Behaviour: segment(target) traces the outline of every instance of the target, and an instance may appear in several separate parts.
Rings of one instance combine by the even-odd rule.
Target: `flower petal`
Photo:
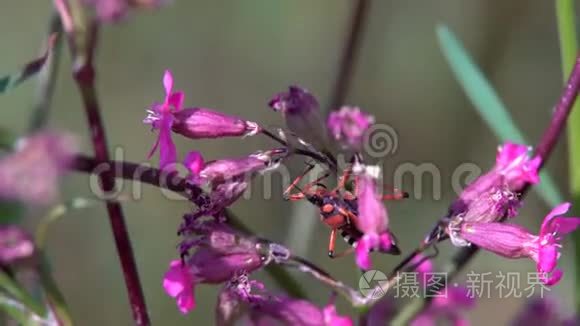
[[[562,235],[570,233],[577,229],[580,224],[580,218],[576,217],[555,217],[553,220],[552,224],[552,228],[556,229],[558,233]]]
[[[545,285],[550,286],[556,285],[560,281],[563,276],[563,271],[559,270],[555,270],[551,275],[545,274],[543,275],[542,280],[543,281]]]
[[[364,236],[362,239],[357,242],[357,245],[355,251],[355,260],[358,266],[363,269],[366,270],[370,269],[371,265],[371,261],[369,255],[370,247],[368,243],[365,238]]]
[[[551,233],[552,232],[552,228],[551,221],[554,217],[564,214],[568,211],[571,205],[570,203],[566,202],[565,202],[558,205],[551,210],[545,218],[542,224],[540,233],[543,234]]]
[[[547,273],[552,272],[555,268],[557,264],[558,258],[558,248],[554,245],[547,245],[545,246],[541,246],[539,250],[538,271]]]
[[[175,111],[179,111],[182,108],[184,100],[184,93],[180,91],[174,93],[171,93],[167,99],[167,103],[175,108]]]
[[[198,175],[205,165],[203,157],[200,152],[196,151],[192,151],[187,154],[187,155],[184,161],[184,165],[187,167],[191,174],[196,175]]]
[[[168,295],[176,299],[179,310],[184,314],[195,308],[194,285],[192,275],[190,275],[188,269],[182,266],[181,260],[174,260],[170,262],[170,268],[166,273],[163,280],[163,287]]]
[[[163,83],[167,99],[169,97],[172,92],[173,86],[173,78],[172,74],[170,70],[166,70],[163,77]]]
[[[170,127],[164,123],[161,127],[159,131],[159,139],[158,137],[160,156],[159,163],[160,169],[164,169],[177,161],[177,156],[176,147],[172,139]]]
[[[180,293],[184,291],[185,287],[184,276],[183,272],[182,263],[180,260],[174,260],[170,262],[170,268],[166,273],[163,279],[163,286],[167,294],[172,297],[177,297]]]

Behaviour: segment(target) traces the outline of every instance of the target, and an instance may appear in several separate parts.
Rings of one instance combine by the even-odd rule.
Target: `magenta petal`
[[[544,272],[550,272],[554,270],[557,264],[558,256],[558,251],[556,245],[547,245],[545,246],[541,246],[539,252],[539,256],[538,267],[539,271]]]
[[[179,111],[182,108],[184,100],[184,93],[180,91],[173,93],[168,97],[167,102],[169,105],[174,107],[175,111]]]
[[[371,265],[371,262],[369,254],[369,252],[370,248],[366,240],[364,238],[360,240],[359,240],[357,244],[357,246],[355,250],[355,260],[358,266],[363,269],[366,270],[370,269]]]
[[[559,270],[555,270],[549,277],[546,273],[543,277],[542,280],[545,285],[550,286],[556,285],[560,281],[563,276],[563,272],[562,271],[558,269]]]
[[[165,91],[167,97],[169,97],[172,92],[173,86],[173,78],[172,74],[170,70],[166,70],[163,77],[163,83]]]
[[[159,140],[158,138],[159,145],[160,157],[159,161],[160,169],[164,169],[170,165],[176,163],[177,159],[176,147],[172,140],[170,127],[165,124],[160,127],[159,133]]]
[[[166,273],[163,280],[163,286],[167,294],[172,297],[176,297],[185,290],[185,282],[182,265],[180,260],[174,260],[170,262],[170,268]]]
[[[379,244],[382,250],[387,251],[389,251],[393,243],[390,235],[386,232],[382,234],[381,234],[379,238]]]
[[[576,217],[557,217],[553,219],[552,226],[551,228],[556,230],[558,233],[562,235],[570,233],[577,229],[580,224],[580,218]]]
[[[554,217],[564,214],[568,211],[571,205],[570,203],[566,202],[563,203],[558,205],[550,211],[550,212],[545,218],[542,224],[541,229],[541,234],[550,233],[552,232],[552,228],[551,221]]]
[[[187,313],[195,307],[195,301],[193,289],[194,285],[192,277],[187,269],[182,266],[181,260],[173,260],[170,264],[170,268],[166,273],[163,280],[163,286],[167,294],[176,299],[179,308],[182,313]]]
[[[341,316],[337,314],[336,309],[334,305],[327,305],[323,310],[324,319],[325,325],[332,326],[352,326],[353,324],[352,320],[350,318]]]
[[[204,160],[200,152],[197,151],[193,151],[188,153],[184,161],[184,165],[187,167],[191,174],[196,175],[198,175],[205,165]]]
[[[508,141],[500,148],[496,158],[496,163],[501,166],[506,166],[512,163],[516,159],[521,156],[527,154],[528,150],[528,146],[512,143]]]

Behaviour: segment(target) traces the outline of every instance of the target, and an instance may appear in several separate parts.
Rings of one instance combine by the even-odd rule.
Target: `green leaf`
[[[507,108],[490,83],[472,59],[466,50],[452,32],[445,25],[439,25],[436,30],[441,49],[456,78],[481,117],[492,130],[498,139],[502,142],[509,140],[517,143],[528,144],[524,136],[513,120]],[[550,206],[554,206],[562,202],[563,198],[556,185],[552,177],[546,172],[541,172],[542,182],[535,188],[543,200]]]
[[[46,49],[44,54],[38,58],[26,64],[18,71],[12,74],[0,77],[0,95],[11,89],[17,86],[26,80],[40,71],[46,62],[50,54],[52,48],[56,39],[56,34],[49,37],[48,45]]]
[[[42,285],[44,293],[46,296],[46,300],[50,303],[50,307],[61,323],[61,325],[66,326],[72,325],[72,319],[70,315],[63,295],[55,281],[52,275],[49,263],[44,253],[38,253],[42,260],[39,270],[40,281]]]
[[[39,316],[46,316],[47,311],[44,306],[26,292],[14,279],[4,272],[5,271],[0,270],[0,290],[6,293],[16,301],[21,303],[31,311],[35,314]]]

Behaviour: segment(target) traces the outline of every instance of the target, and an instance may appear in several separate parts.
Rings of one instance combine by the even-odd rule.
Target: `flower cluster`
[[[542,159],[538,157],[530,158],[528,154],[529,147],[508,142],[498,149],[496,164],[492,170],[478,178],[466,188],[452,205],[450,209],[450,217],[446,230],[453,243],[458,246],[467,246],[473,244],[507,258],[514,259],[528,257],[537,263],[537,270],[543,277],[544,284],[554,285],[561,279],[563,272],[556,268],[561,246],[561,236],[574,231],[580,224],[580,217],[559,217],[570,209],[570,203],[563,203],[555,207],[544,219],[539,234],[531,233],[521,226],[511,223],[501,223],[503,219],[515,217],[521,203],[518,194],[526,184],[535,184],[539,182],[538,170]]]
[[[256,175],[275,168],[286,159],[298,155],[303,155],[316,160],[327,175],[340,176],[339,186],[331,191],[319,186],[329,180],[318,178],[317,185],[307,184],[301,189],[296,182],[287,191],[298,190],[290,199],[306,199],[321,209],[322,221],[330,227],[333,235],[340,231],[351,239],[356,251],[356,262],[363,270],[371,267],[369,253],[373,251],[395,254],[400,253],[388,224],[389,220],[380,190],[381,167],[365,164],[359,151],[365,140],[364,135],[374,121],[373,117],[364,113],[358,107],[344,107],[330,115],[325,123],[317,101],[313,95],[303,88],[291,86],[288,91],[276,94],[268,104],[275,111],[281,113],[286,123],[286,129],[271,132],[253,122],[205,108],[183,108],[184,96],[182,92],[174,91],[172,74],[166,70],[163,80],[165,99],[161,104],[154,104],[143,121],[159,134],[149,155],[159,152],[159,168],[170,173],[176,173],[179,154],[172,139],[174,133],[191,139],[252,136],[260,133],[271,138],[283,146],[277,148],[259,151],[243,157],[206,161],[201,153],[191,150],[182,161],[188,172],[187,181],[209,191],[195,200],[198,209],[186,215],[179,232],[183,237],[180,247],[181,259],[172,262],[164,280],[164,286],[167,293],[176,299],[182,312],[190,311],[195,305],[193,289],[199,283],[222,283],[230,281],[240,272],[249,273],[272,261],[281,260],[290,253],[284,247],[245,236],[230,226],[225,209],[241,197],[251,179]],[[338,147],[350,155],[352,164],[342,170],[338,167],[332,150]],[[313,309],[313,314],[325,320],[332,319],[333,308]],[[306,304],[286,298],[275,301],[287,307],[302,306],[305,310]],[[275,305],[262,303],[262,309],[280,311]],[[331,236],[328,252],[333,253],[335,236]],[[286,314],[277,318],[291,318]]]
[[[176,134],[192,139],[250,136],[260,134],[277,142],[279,147],[258,151],[242,157],[207,161],[199,151],[189,151],[181,161],[187,170],[186,180],[192,185],[208,190],[193,200],[197,207],[186,215],[178,233],[183,237],[179,246],[181,259],[172,261],[163,283],[166,293],[176,299],[179,309],[185,314],[195,307],[194,288],[201,283],[226,284],[218,299],[217,320],[226,323],[242,319],[258,325],[275,321],[293,325],[351,325],[351,321],[337,315],[333,305],[320,308],[306,301],[279,295],[264,294],[264,287],[257,281],[249,281],[248,275],[272,262],[282,263],[292,259],[290,249],[273,242],[246,235],[230,225],[226,209],[241,197],[253,177],[277,167],[291,157],[303,156],[308,167],[284,192],[285,198],[291,200],[306,200],[319,208],[321,221],[330,227],[329,256],[335,257],[335,240],[339,232],[353,248],[356,263],[363,271],[371,268],[371,252],[400,255],[394,234],[389,226],[389,215],[383,201],[391,196],[381,194],[382,168],[365,162],[364,143],[375,119],[356,107],[344,106],[324,120],[317,99],[305,89],[295,86],[275,95],[269,102],[270,107],[284,117],[286,127],[273,132],[256,123],[206,108],[183,108],[184,96],[182,92],[173,92],[173,76],[168,70],[164,76],[165,100],[160,104],[154,104],[144,121],[159,135],[149,155],[159,152],[159,168],[168,173],[177,173],[176,166],[181,160],[171,137]],[[558,206],[546,217],[538,236],[517,225],[503,223],[505,219],[515,217],[521,204],[520,193],[525,185],[539,183],[540,157],[530,157],[528,147],[508,142],[499,147],[495,166],[468,186],[452,204],[436,238],[449,237],[456,246],[475,245],[508,258],[528,257],[534,260],[545,284],[552,285],[560,280],[562,272],[556,268],[562,235],[572,232],[580,225],[580,218],[561,218],[571,205],[565,203]],[[457,324],[465,324],[456,307],[467,309],[473,307],[473,300],[467,300],[463,288],[453,288],[445,298],[438,298],[414,320],[413,325],[431,324],[442,318]],[[371,310],[366,320],[389,320],[393,310],[388,299]],[[314,181],[298,186],[316,163],[324,172]],[[424,273],[432,268],[431,262],[413,260],[415,270]],[[336,158],[338,154],[347,156],[347,167],[338,166]],[[336,176],[337,186],[330,190],[329,176]],[[260,290],[259,294],[252,293],[255,288]]]

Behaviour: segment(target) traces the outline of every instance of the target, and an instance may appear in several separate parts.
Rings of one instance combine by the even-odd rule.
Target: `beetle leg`
[[[284,192],[283,195],[284,198],[288,198],[291,197],[290,192],[293,188],[297,188],[297,185],[304,177],[308,173],[314,168],[314,165],[308,165],[304,172],[293,181],[287,188]]]
[[[335,253],[335,246],[337,229],[335,228],[334,227],[331,231],[330,236],[328,248],[328,256],[331,258],[335,258],[334,251]]]
[[[352,247],[349,248],[339,253],[336,254],[335,255],[333,251],[333,255],[329,257],[331,258],[340,258],[350,254],[354,252],[354,248]]]
[[[350,178],[352,174],[352,169],[349,167],[344,170],[342,175],[339,180],[337,186],[333,189],[331,193],[334,194],[338,193],[341,189],[345,189],[346,184]]]

